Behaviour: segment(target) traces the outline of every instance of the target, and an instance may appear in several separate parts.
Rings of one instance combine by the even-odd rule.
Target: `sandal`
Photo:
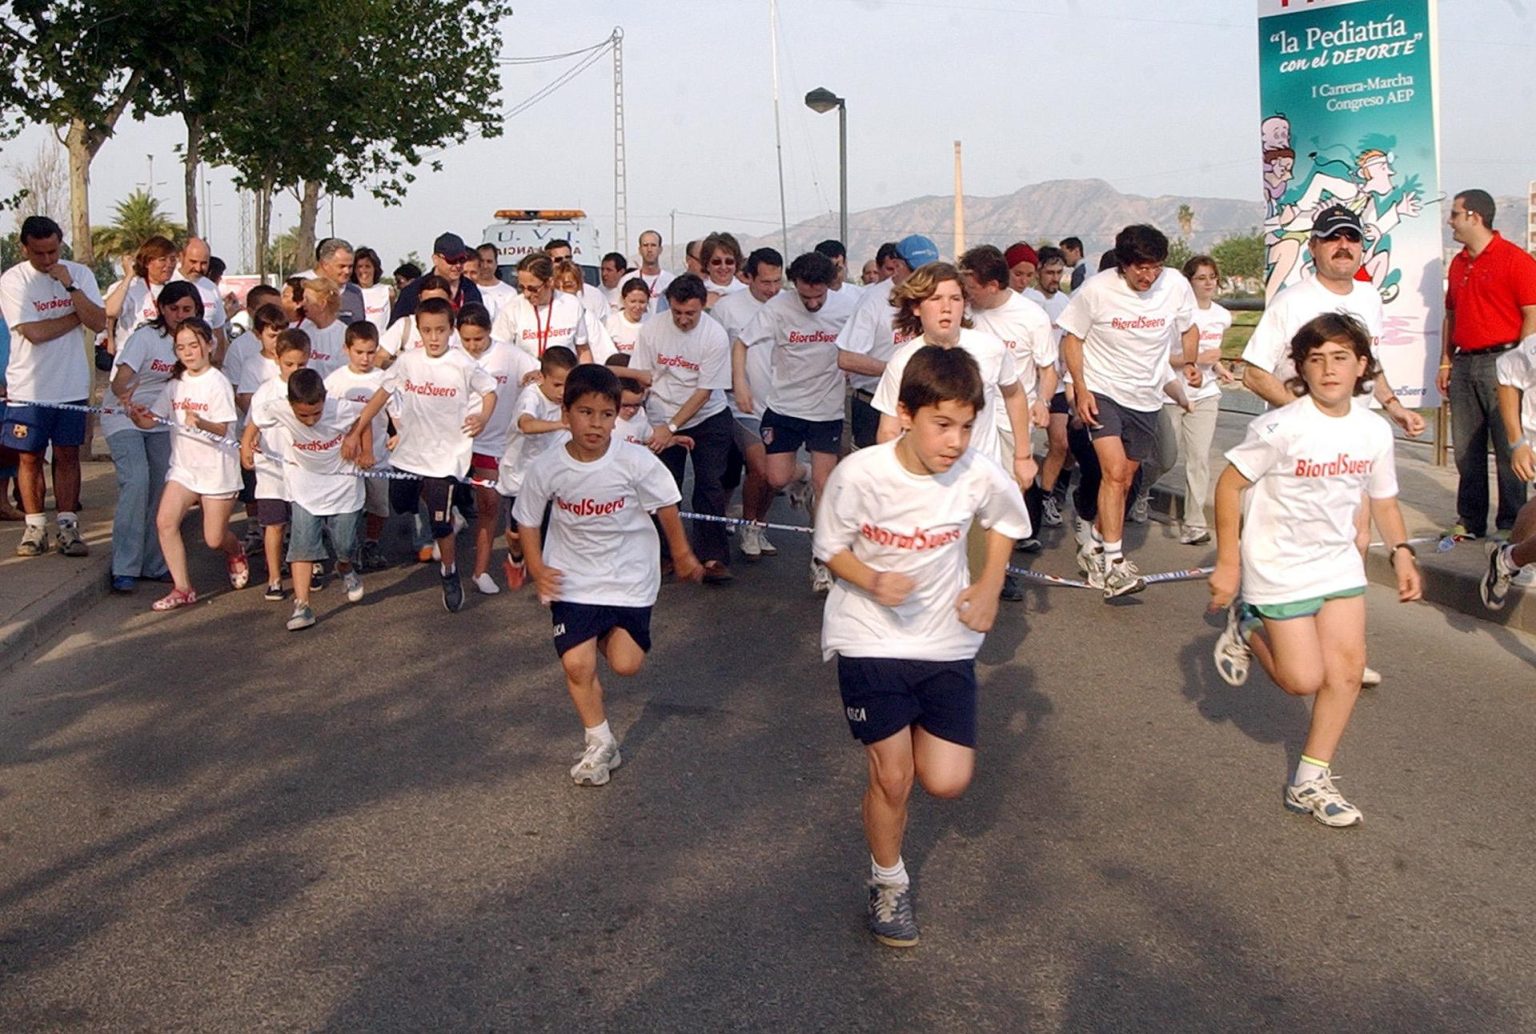
[[[249,565],[244,555],[227,555],[226,559],[230,583],[235,590],[243,589],[249,582]]]
[[[159,612],[164,612],[193,604],[198,600],[195,590],[189,589],[185,590],[173,588],[171,592],[152,604],[152,610]]]

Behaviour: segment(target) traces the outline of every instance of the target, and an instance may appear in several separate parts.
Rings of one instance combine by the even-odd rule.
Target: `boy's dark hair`
[[[267,303],[259,306],[252,314],[252,330],[258,334],[267,329],[271,329],[281,331],[287,329],[288,325],[287,315],[277,303]]]
[[[1289,349],[1289,357],[1298,373],[1285,385],[1298,396],[1307,395],[1309,391],[1301,371],[1307,356],[1311,351],[1329,342],[1339,342],[1348,345],[1356,356],[1368,359],[1366,368],[1356,382],[1352,394],[1357,396],[1367,393],[1369,383],[1381,375],[1381,368],[1373,354],[1370,332],[1362,322],[1349,314],[1330,312],[1315,317],[1300,328],[1292,339]]]
[[[355,341],[362,340],[373,341],[376,345],[379,341],[379,334],[376,325],[369,320],[364,319],[352,322],[347,326],[344,339],[344,347],[349,348]]]
[[[303,351],[310,354],[312,348],[312,343],[310,337],[305,331],[295,328],[284,329],[279,335],[274,352],[279,357],[291,351]]]
[[[619,381],[622,391],[640,395],[645,395],[647,390],[645,385],[638,380],[632,377],[620,377]]]
[[[1129,266],[1164,262],[1168,256],[1169,244],[1167,237],[1155,227],[1145,224],[1133,224],[1124,228],[1116,235],[1114,249],[1119,267],[1123,269]]]
[[[755,278],[760,268],[765,265],[775,268],[782,269],[784,265],[783,257],[776,249],[769,247],[754,249],[747,257],[743,267],[743,272],[750,278]]]
[[[684,273],[673,280],[668,286],[665,292],[665,297],[669,302],[684,303],[691,301],[697,301],[703,303],[707,301],[707,290],[701,278],[695,274]]]
[[[631,357],[628,353],[616,352],[606,359],[603,365],[613,368],[625,368],[630,367]]]
[[[457,327],[472,326],[477,327],[490,331],[492,324],[492,319],[489,311],[484,305],[479,303],[470,302],[463,304],[458,313],[456,323]]]
[[[1010,284],[1009,266],[1003,252],[994,245],[982,245],[965,251],[957,265],[961,273],[970,273],[979,284],[993,284],[1006,287]]]
[[[212,282],[216,284],[221,280],[227,269],[227,265],[224,259],[217,256],[212,256],[209,260],[208,268],[206,276]]]
[[[1060,248],[1064,250],[1070,248],[1076,251],[1081,255],[1084,253],[1084,247],[1081,239],[1075,236],[1068,236],[1061,241]]]
[[[245,302],[246,309],[253,312],[264,305],[277,303],[281,297],[281,293],[277,288],[264,284],[258,284],[252,286],[247,292]]]
[[[399,278],[406,278],[413,280],[420,278],[422,274],[421,268],[415,263],[406,262],[396,267],[391,276]]]
[[[557,370],[572,371],[580,364],[575,352],[564,346],[555,345],[548,348],[540,359],[540,366],[541,372],[547,375]]]
[[[418,291],[418,295],[423,292],[437,290],[452,296],[453,288],[447,279],[434,273],[421,278]]]
[[[1097,269],[1100,272],[1110,269],[1114,269],[1119,267],[1119,262],[1116,250],[1112,248],[1103,253],[1100,258]]]
[[[791,264],[785,275],[792,281],[812,285],[830,285],[837,274],[832,260],[820,252],[812,251],[798,256]]]
[[[949,348],[929,345],[917,350],[910,358],[903,373],[897,401],[913,417],[922,408],[950,401],[970,405],[978,415],[985,406],[984,388],[980,369],[974,357],[960,347]]]
[[[846,258],[846,249],[842,242],[835,239],[828,239],[820,242],[815,246],[814,250],[830,259]]]
[[[568,375],[564,388],[562,406],[568,409],[584,396],[596,394],[608,399],[617,408],[622,402],[622,390],[618,376],[606,366],[589,363],[575,366]]]
[[[319,371],[308,367],[295,371],[290,377],[287,384],[287,395],[289,402],[306,405],[324,402],[327,395],[324,380]]]
[[[423,315],[442,315],[448,318],[450,327],[453,326],[453,308],[449,300],[438,298],[430,298],[419,301],[414,314],[418,323]]]
[[[643,291],[649,296],[651,292],[648,284],[639,276],[629,278],[622,283],[620,291],[620,297],[621,299],[636,290]]]

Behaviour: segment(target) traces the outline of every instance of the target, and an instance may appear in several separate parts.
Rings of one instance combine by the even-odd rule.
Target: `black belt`
[[[1475,349],[1454,349],[1452,358],[1459,358],[1464,356],[1493,355],[1503,353],[1518,347],[1520,342],[1516,341]]]
[[[853,392],[853,396],[858,399],[867,403],[872,403],[873,399],[873,392],[863,389],[854,388]]]

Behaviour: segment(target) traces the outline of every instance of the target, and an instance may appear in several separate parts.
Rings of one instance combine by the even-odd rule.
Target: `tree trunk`
[[[299,269],[310,269],[314,267],[316,244],[316,224],[318,217],[318,208],[322,184],[318,181],[306,180],[303,184],[300,200],[300,214],[299,225],[296,237],[296,261]]]
[[[94,152],[90,145],[89,129],[81,119],[72,119],[69,125],[65,140],[68,155],[71,215],[71,244],[74,260],[87,265],[93,264],[94,260],[89,212],[89,171]]]
[[[186,128],[186,145],[184,157],[184,183],[187,233],[189,237],[199,236],[198,187],[198,170],[201,160],[201,146],[204,134],[203,116],[199,114],[185,113],[183,117]]]
[[[271,204],[273,188],[271,178],[262,180],[260,187],[255,193],[256,217],[256,267],[259,275],[264,283],[268,272],[270,231],[271,225]]]

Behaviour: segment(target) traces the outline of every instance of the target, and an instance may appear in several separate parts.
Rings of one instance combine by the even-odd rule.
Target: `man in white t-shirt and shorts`
[[[19,235],[24,260],[0,274],[0,310],[12,334],[11,351],[4,378],[8,397],[25,404],[9,403],[0,426],[0,443],[19,454],[18,484],[26,526],[16,555],[30,558],[48,551],[48,540],[44,506],[44,459],[48,445],[53,447],[59,549],[65,556],[87,556],[90,550],[79,535],[77,514],[81,479],[79,450],[86,437],[86,413],[30,403],[65,403],[84,407],[90,393],[91,369],[86,357],[88,341],[106,328],[105,308],[94,276],[86,266],[61,259],[62,230],[52,219],[35,215],[24,220]]]
[[[1122,552],[1126,500],[1139,465],[1155,456],[1171,334],[1183,344],[1183,378],[1194,386],[1201,377],[1196,362],[1199,332],[1193,321],[1194,298],[1181,273],[1163,267],[1169,250],[1166,236],[1150,225],[1138,224],[1121,229],[1115,240],[1116,267],[1087,278],[1058,318],[1064,332],[1061,346],[1072,381],[1075,415],[1087,428],[1103,472],[1098,494],[1098,531],[1104,545],[1093,550],[1090,559],[1102,576],[1105,599],[1141,591],[1146,584]]]
[[[1068,444],[1067,427],[1070,413],[1059,350],[1062,333],[1058,320],[1070,299],[1060,288],[1066,267],[1062,250],[1050,245],[1038,250],[1035,285],[1020,292],[1023,296],[1039,305],[1051,320],[1053,336],[1058,352],[1056,370],[1058,378],[1055,392],[1047,401],[1050,417],[1047,434],[1047,455],[1041,467],[1040,483],[1045,496],[1042,502],[1042,525],[1049,527],[1061,526],[1062,520],[1061,508],[1065,505],[1070,476],[1071,455]]]

